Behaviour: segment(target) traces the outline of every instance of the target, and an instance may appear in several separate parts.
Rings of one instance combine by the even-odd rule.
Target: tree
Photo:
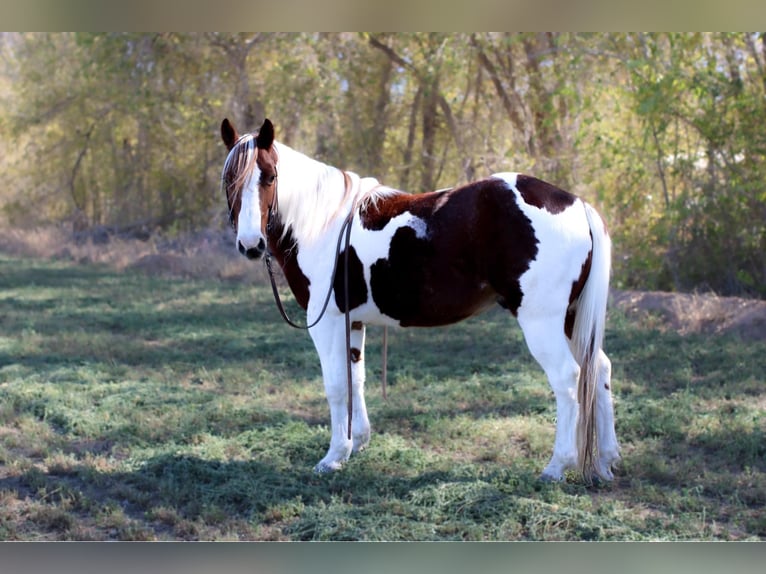
[[[209,193],[188,194],[189,189],[214,186],[209,174],[208,124],[199,121],[200,114],[210,111],[206,93],[200,89],[208,71],[197,66],[195,54],[204,49],[195,36],[166,34],[32,34],[23,36],[16,50],[17,76],[15,107],[7,118],[11,133],[18,138],[33,161],[21,169],[31,193],[24,200],[45,204],[48,216],[72,218],[84,226],[106,225],[118,228],[189,226],[199,221],[214,200]],[[185,147],[178,149],[181,136]]]
[[[477,33],[471,35],[470,40],[481,65],[487,72],[514,133],[514,141],[524,150],[538,172],[563,186],[570,187],[573,183],[574,155],[572,151],[579,124],[578,110],[583,99],[584,78],[588,77],[589,60],[582,57],[582,37],[559,33]]]
[[[290,33],[212,33],[0,34],[0,169],[6,184],[0,192],[0,209],[10,223],[69,221],[81,228],[104,226],[123,231],[187,231],[225,220],[219,182],[223,153],[217,130],[223,117],[231,117],[243,132],[255,130],[266,116],[275,122],[279,139],[328,163],[377,177],[381,182],[415,192],[459,184],[500,171],[526,171],[578,193],[604,211],[614,240],[615,285],[626,287],[677,289],[709,288],[719,292],[766,295],[766,230],[766,131],[766,37],[763,33],[587,34],[553,33]]]
[[[396,65],[406,72],[415,85],[413,92],[407,141],[402,160],[406,169],[412,162],[412,151],[414,143],[415,122],[419,116],[421,121],[420,188],[424,190],[434,189],[439,178],[437,141],[443,128],[440,123],[442,119],[453,145],[459,153],[470,154],[465,145],[463,133],[453,112],[452,106],[445,96],[446,88],[442,85],[445,68],[450,67],[454,72],[455,45],[446,34],[431,33],[406,38],[406,43],[398,38],[400,46],[394,46],[395,38],[391,35],[369,35],[368,40],[371,46],[381,51]],[[472,175],[472,160],[470,155],[462,161],[462,176],[465,181]],[[402,187],[408,187],[411,183],[404,177],[401,182]],[[409,169],[403,173],[409,175]]]
[[[654,230],[652,242],[660,248],[658,261],[648,263],[661,271],[654,278],[662,288],[684,289],[703,287],[726,293],[765,293],[763,260],[765,208],[763,186],[766,164],[764,134],[756,127],[766,119],[762,51],[763,35],[721,34],[630,34],[614,40],[612,47],[627,63],[630,100],[642,131],[644,157],[652,168],[655,183],[643,180],[644,189],[658,189],[656,194],[642,192],[650,201],[648,226]]]

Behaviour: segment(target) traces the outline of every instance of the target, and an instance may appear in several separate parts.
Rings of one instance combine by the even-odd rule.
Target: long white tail
[[[594,475],[598,446],[595,425],[595,402],[598,371],[598,358],[603,344],[611,265],[611,242],[603,220],[594,208],[586,203],[585,210],[593,241],[590,271],[583,290],[576,303],[575,318],[571,342],[575,358],[581,368],[578,386],[578,401],[580,406],[577,429],[577,442],[579,457],[579,466],[584,477],[588,478]]]

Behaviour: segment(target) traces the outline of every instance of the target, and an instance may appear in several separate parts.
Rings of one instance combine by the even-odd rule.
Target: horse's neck
[[[313,159],[282,144],[276,144],[278,156],[278,197],[280,217],[287,232],[288,228],[297,242],[304,245],[314,242],[325,232],[332,227],[339,214],[342,220],[345,205],[349,200],[343,172],[333,167]]]

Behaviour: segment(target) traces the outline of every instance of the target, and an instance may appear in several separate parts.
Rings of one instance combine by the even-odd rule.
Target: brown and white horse
[[[314,160],[274,140],[274,127],[267,119],[257,133],[240,136],[228,120],[222,121],[221,136],[229,152],[221,175],[239,252],[253,260],[269,251],[282,267],[290,287],[310,323],[324,313],[318,323],[309,330],[319,356],[331,418],[331,442],[326,456],[314,467],[317,472],[337,471],[353,452],[361,451],[370,441],[370,427],[364,399],[364,348],[366,324],[429,327],[455,323],[498,303],[517,317],[530,351],[546,373],[556,398],[557,422],[552,458],[541,474],[543,479],[562,480],[567,469],[578,469],[587,477],[613,478],[612,466],[619,458],[610,387],[611,365],[602,348],[610,271],[611,243],[600,214],[579,198],[531,176],[504,172],[458,188],[413,195],[382,186],[374,178],[362,178]],[[346,291],[350,308],[352,396],[347,398],[345,324]],[[347,399],[353,404],[351,438],[347,437]],[[349,219],[351,224],[348,248],[339,238]],[[327,294],[330,305],[322,311]]]

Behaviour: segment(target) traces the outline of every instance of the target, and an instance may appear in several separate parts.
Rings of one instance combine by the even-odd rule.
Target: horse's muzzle
[[[266,249],[266,245],[265,240],[261,238],[258,243],[255,247],[247,247],[240,241],[238,241],[238,249],[241,254],[252,260],[261,258],[264,253]]]

